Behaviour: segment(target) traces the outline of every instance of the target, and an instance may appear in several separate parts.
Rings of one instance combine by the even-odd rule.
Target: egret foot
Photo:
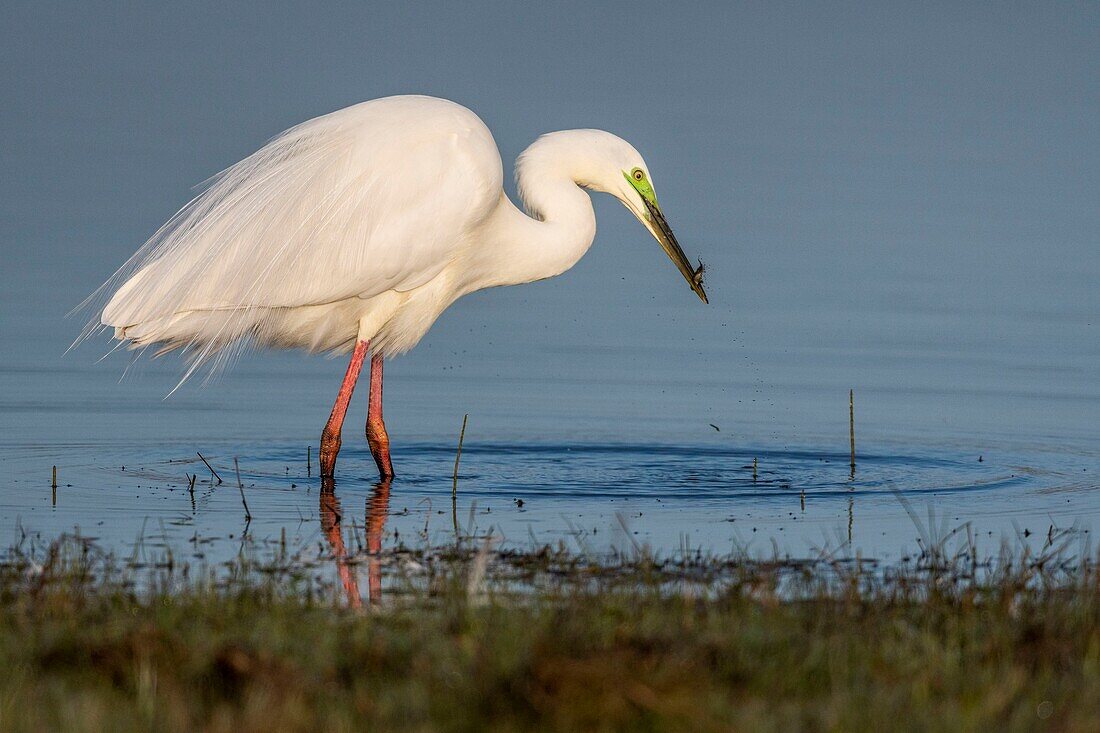
[[[322,433],[319,453],[321,476],[323,481],[327,479],[332,479],[334,475],[334,470],[336,458],[340,449],[342,441],[339,432],[334,433],[330,431],[327,425]]]
[[[383,419],[382,408],[383,357],[379,355],[372,355],[371,363],[370,388],[366,434],[367,441],[378,468],[380,476],[383,481],[390,479],[394,476],[389,447],[390,443]]]
[[[376,422],[368,420],[366,432],[369,446],[378,468],[381,480],[386,481],[391,479],[394,475],[390,454],[390,442],[383,421],[380,419]]]
[[[331,413],[322,433],[320,451],[321,476],[324,478],[333,478],[336,458],[340,448],[342,425],[369,346],[369,341],[361,340],[356,342],[349,364]]]

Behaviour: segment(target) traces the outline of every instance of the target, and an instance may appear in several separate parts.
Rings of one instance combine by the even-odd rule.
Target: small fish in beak
[[[698,265],[692,278],[692,282],[696,285],[701,287],[705,269],[705,266],[700,259]]]

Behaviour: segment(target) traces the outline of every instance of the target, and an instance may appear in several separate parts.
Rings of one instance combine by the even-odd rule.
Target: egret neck
[[[475,249],[468,288],[521,284],[555,276],[569,269],[588,251],[597,230],[591,200],[585,189],[607,193],[619,199],[649,230],[701,300],[707,300],[702,284],[703,267],[692,267],[660,210],[651,183],[640,163],[641,157],[626,141],[601,130],[568,130],[543,135],[522,153],[516,163],[517,189],[528,214],[522,212],[501,192],[499,203],[484,225],[484,240],[472,243]]]
[[[530,151],[538,146],[537,141],[520,159],[517,165],[517,183],[527,214],[516,207],[502,191],[500,203],[486,229],[487,241],[482,245],[486,261],[483,270],[492,285],[515,285],[553,277],[571,268],[590,248],[596,232],[596,222],[590,196],[580,187],[585,183],[579,174],[581,166],[571,173],[568,161],[550,159],[546,156],[531,156]]]

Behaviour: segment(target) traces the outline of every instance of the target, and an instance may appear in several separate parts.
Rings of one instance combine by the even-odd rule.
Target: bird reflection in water
[[[320,496],[320,510],[321,528],[332,550],[341,584],[345,592],[349,606],[359,609],[362,605],[355,562],[350,561],[342,530],[342,508],[332,480],[324,480]],[[381,599],[381,561],[379,556],[384,528],[388,513],[391,480],[384,480],[375,485],[373,492],[367,503],[366,523],[368,586],[368,598],[371,605],[379,603]]]

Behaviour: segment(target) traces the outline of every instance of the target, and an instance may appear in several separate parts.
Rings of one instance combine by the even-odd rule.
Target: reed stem
[[[454,528],[457,536],[458,531],[457,514],[457,487],[459,466],[464,438],[464,434],[469,414],[465,414],[463,420],[460,432],[453,472],[452,495],[452,516]]]
[[[240,476],[239,465],[237,457],[234,457],[234,462],[240,495],[245,513],[246,522],[250,522],[252,517],[245,497],[243,483]]]
[[[854,390],[850,389],[849,396],[850,440],[850,466],[851,478],[854,478],[856,466],[856,454],[854,424]]]
[[[213,468],[209,462],[203,457],[201,453],[197,452],[197,454],[203,462],[211,472],[213,476],[217,479],[218,485],[222,484],[223,482],[220,476]]]

